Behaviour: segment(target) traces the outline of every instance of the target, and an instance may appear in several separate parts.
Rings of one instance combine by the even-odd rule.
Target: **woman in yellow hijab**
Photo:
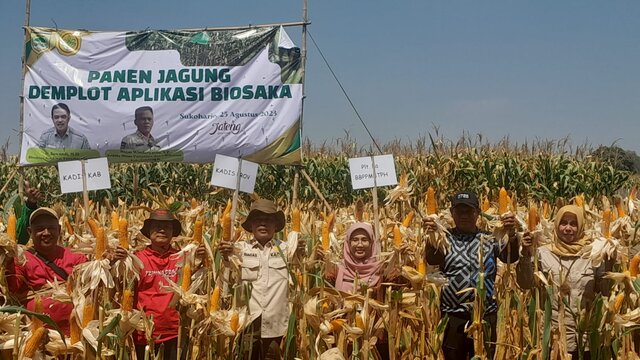
[[[603,278],[605,271],[605,263],[598,267],[593,267],[590,258],[582,256],[581,251],[591,240],[585,234],[585,225],[584,212],[582,208],[574,205],[568,205],[561,208],[557,213],[555,218],[554,237],[553,242],[537,249],[538,255],[538,268],[554,286],[554,295],[552,299],[552,323],[553,331],[558,331],[560,325],[564,326],[566,333],[566,349],[562,349],[569,353],[573,359],[578,359],[577,337],[575,321],[569,310],[575,313],[590,306],[598,292],[605,294],[609,291],[607,282]],[[529,289],[535,286],[532,259],[533,255],[532,238],[530,233],[525,232],[521,241],[523,245],[521,257],[516,269],[517,273],[517,282],[522,289]],[[562,325],[559,321],[559,314],[558,299],[560,295],[570,305],[565,308]],[[584,349],[584,359],[590,359],[588,349]]]

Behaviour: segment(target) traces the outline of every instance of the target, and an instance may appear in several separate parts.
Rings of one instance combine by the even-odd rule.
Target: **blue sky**
[[[383,142],[396,139],[411,141],[437,127],[446,137],[455,139],[464,131],[496,141],[507,135],[516,142],[535,139],[557,139],[569,136],[574,144],[609,145],[615,142],[623,148],[640,152],[640,69],[640,1],[565,0],[515,1],[381,1],[309,0],[310,32],[316,40],[376,138]],[[301,21],[302,1],[235,0],[231,1],[193,0],[172,1],[110,0],[32,0],[30,25],[97,30],[122,30],[194,28]],[[309,40],[303,136],[317,143],[344,136],[346,130],[362,145],[370,144],[363,128],[311,42]],[[3,48],[0,54],[0,105],[3,110],[0,119],[0,143],[10,138],[12,151],[17,152],[19,120],[20,63],[25,7],[23,0],[1,0],[0,5],[0,30],[3,35]],[[301,43],[300,30],[288,28],[290,35],[297,44]]]

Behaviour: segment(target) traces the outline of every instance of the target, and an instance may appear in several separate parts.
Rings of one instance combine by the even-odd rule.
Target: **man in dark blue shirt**
[[[504,214],[501,218],[503,225],[509,236],[508,243],[502,244],[490,234],[482,232],[476,225],[480,212],[479,202],[475,193],[467,191],[456,193],[451,200],[451,212],[455,225],[454,229],[449,229],[450,234],[447,238],[449,250],[445,253],[427,244],[425,255],[426,262],[432,265],[437,265],[449,282],[441,291],[441,315],[448,315],[449,321],[444,339],[443,348],[445,359],[452,360],[472,358],[474,354],[473,341],[464,332],[465,326],[473,317],[473,308],[474,292],[461,290],[476,287],[480,271],[484,271],[484,285],[486,292],[484,319],[491,325],[491,341],[495,342],[497,304],[494,298],[494,286],[497,270],[497,259],[506,262],[515,262],[519,256],[519,243],[515,229],[515,217],[512,213]],[[432,218],[424,218],[422,227],[427,231],[436,231],[436,224]],[[479,262],[479,247],[482,246],[483,266]],[[485,350],[492,359],[493,348]]]

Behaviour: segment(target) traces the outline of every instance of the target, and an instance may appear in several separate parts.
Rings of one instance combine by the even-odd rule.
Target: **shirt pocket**
[[[241,267],[241,272],[242,280],[247,281],[254,281],[258,279],[260,264],[259,260],[255,258],[244,256]]]
[[[280,256],[271,256],[269,259],[269,273],[270,271],[269,282],[272,284],[279,281],[286,281],[288,278],[288,273],[285,260]]]

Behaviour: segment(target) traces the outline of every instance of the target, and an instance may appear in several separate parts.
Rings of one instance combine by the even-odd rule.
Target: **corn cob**
[[[88,301],[84,304],[83,311],[82,328],[86,328],[89,323],[89,322],[93,320],[94,312],[95,308],[93,302]]]
[[[417,269],[420,274],[425,275],[426,273],[426,265],[423,259],[420,259],[418,265],[418,269]]]
[[[181,288],[185,293],[189,290],[191,283],[191,277],[192,271],[191,266],[188,262],[184,265],[182,277]]]
[[[114,209],[111,213],[111,230],[118,231],[119,229],[119,218],[118,214]]]
[[[361,313],[357,312],[355,316],[355,321],[356,327],[357,327],[362,330],[366,329],[365,328]]]
[[[191,209],[195,209],[198,205],[198,201],[194,198],[192,198],[190,203]]]
[[[603,222],[602,229],[603,235],[606,239],[610,237],[610,226],[612,215],[611,210],[609,209],[605,209],[603,213]]]
[[[584,195],[582,194],[580,194],[576,196],[574,200],[576,206],[578,206],[582,208],[584,208]]]
[[[12,208],[10,211],[7,224],[7,229],[6,231],[9,238],[15,242],[16,240],[17,218]]]
[[[33,358],[36,352],[45,341],[45,336],[48,332],[47,328],[41,327],[34,331],[25,344],[23,355],[24,358]]]
[[[292,225],[291,227],[293,232],[300,232],[301,230],[301,224],[300,211],[297,207],[292,210],[291,217]]]
[[[201,244],[203,239],[203,222],[200,218],[194,222],[193,241],[194,243]]]
[[[322,228],[322,246],[325,251],[329,250],[330,246],[330,240],[329,235],[333,224],[333,220],[335,215],[334,213],[331,213],[327,215],[323,215],[324,217],[324,222]]]
[[[415,213],[412,209],[403,220],[402,225],[407,228],[409,227],[415,215]]]
[[[106,241],[104,232],[104,228],[100,227],[96,230],[96,236],[95,255],[95,259],[98,260],[102,259],[103,256],[106,248]]]
[[[99,226],[95,219],[91,218],[89,218],[87,222],[91,232],[94,237],[97,237],[98,230]]]
[[[128,221],[124,218],[120,219],[119,218],[118,227],[118,234],[119,244],[121,248],[128,249],[129,247],[129,240],[128,225]]]
[[[637,187],[633,187],[630,192],[628,197],[629,201],[635,201],[637,198]]]
[[[629,270],[631,276],[636,277],[638,274],[640,270],[639,268],[640,264],[640,254],[637,254],[630,259]]]
[[[614,202],[617,212],[617,216],[618,218],[626,216],[626,213],[624,209],[622,198],[618,196],[615,196],[614,198]]]
[[[223,215],[222,222],[222,239],[225,241],[231,241],[231,219],[230,214],[226,213]]]
[[[69,235],[73,235],[75,233],[73,227],[70,222],[68,217],[66,216],[65,215],[64,222],[65,226]]]
[[[487,197],[484,197],[483,201],[481,205],[481,208],[482,212],[487,212],[490,208],[490,203]]]
[[[216,286],[213,291],[210,297],[209,309],[209,313],[215,312],[215,311],[219,310],[220,291],[220,287]]]
[[[549,219],[550,215],[550,207],[548,201],[545,200],[543,203],[543,216],[545,219]]]
[[[125,311],[132,311],[133,307],[134,297],[134,293],[133,289],[127,288],[123,290],[122,301],[122,310]]]
[[[77,343],[77,342],[81,341],[81,336],[82,330],[79,325],[76,318],[75,313],[73,310],[70,315],[69,321],[70,327],[70,343],[73,344]]]
[[[394,225],[393,232],[393,238],[394,246],[398,248],[401,247],[402,243],[402,235],[399,227],[397,226],[399,225]]]
[[[509,201],[507,192],[503,186],[499,191],[498,208],[498,215],[502,215],[508,212],[508,207]]]
[[[432,215],[437,213],[437,205],[435,197],[435,191],[432,187],[428,187],[426,197],[426,203],[427,215]]]
[[[536,227],[539,222],[537,207],[533,206],[529,208],[527,224],[528,222],[528,229],[529,231],[533,231]]]
[[[330,321],[330,330],[334,332],[340,331],[343,328],[345,321],[344,319],[335,319]]]
[[[230,319],[230,327],[233,333],[236,334],[239,328],[239,314],[237,310],[235,308],[232,312]]]
[[[42,298],[40,295],[36,295],[34,301],[34,312],[37,313],[42,314],[44,313],[44,309],[43,305]],[[44,326],[43,322],[38,318],[34,316],[32,319],[32,330],[35,330],[40,328]]]

